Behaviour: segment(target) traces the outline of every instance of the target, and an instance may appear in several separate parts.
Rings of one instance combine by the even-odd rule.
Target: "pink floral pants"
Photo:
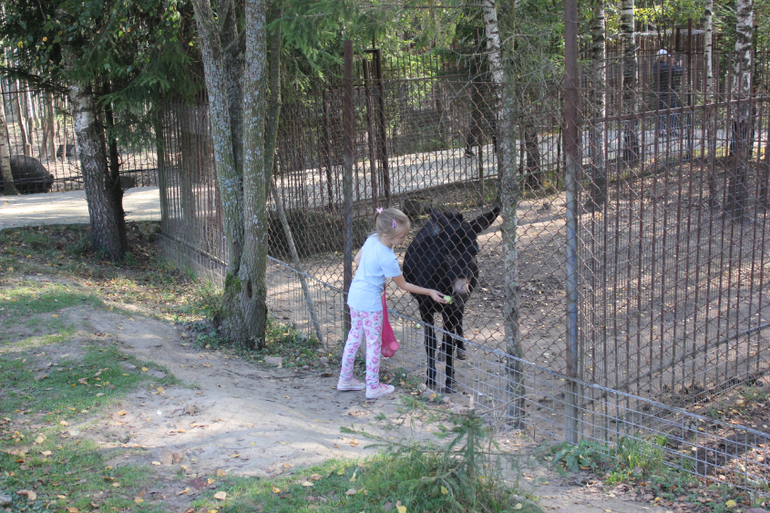
[[[351,328],[347,339],[342,358],[340,378],[340,382],[348,382],[353,376],[353,371],[355,356],[365,335],[366,341],[366,384],[368,388],[378,387],[379,381],[379,372],[381,353],[381,338],[383,319],[382,311],[372,312],[357,311],[351,308]]]

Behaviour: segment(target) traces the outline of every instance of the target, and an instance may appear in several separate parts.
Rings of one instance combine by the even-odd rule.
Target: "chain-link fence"
[[[581,80],[580,168],[577,209],[568,213],[562,144],[563,94],[557,79],[537,92],[536,106],[519,119],[516,170],[521,191],[515,214],[516,300],[522,352],[517,359],[509,351],[512,334],[505,327],[506,277],[503,219],[495,205],[499,197],[495,103],[488,80],[465,55],[383,62],[374,51],[355,61],[351,102],[354,114],[353,168],[345,171],[342,77],[318,85],[283,107],[275,174],[277,197],[283,207],[300,260],[294,262],[286,245],[287,229],[271,214],[269,288],[270,313],[335,347],[344,343],[346,275],[342,250],[345,236],[357,251],[370,231],[376,206],[399,206],[413,220],[410,237],[396,252],[410,281],[438,288],[457,299],[453,307],[435,313],[391,284],[387,290],[391,321],[402,348],[389,363],[474,406],[486,416],[506,419],[514,402],[525,410],[527,430],[535,437],[569,438],[571,432],[615,446],[634,442],[657,445],[667,461],[697,475],[767,494],[767,427],[748,427],[707,416],[715,398],[738,386],[761,387],[765,382],[770,315],[768,281],[768,96],[758,89],[749,99],[732,95],[729,56],[715,54],[715,90],[705,94],[704,55],[693,56],[692,46],[681,73],[670,71],[664,83],[673,87],[662,101],[657,52],[637,55],[632,108],[622,100],[615,59],[584,65]],[[164,119],[162,165],[165,239],[170,252],[195,262],[215,279],[220,279],[226,259],[205,107],[170,106]],[[567,276],[566,249],[568,215],[577,216],[577,275]],[[577,283],[577,319],[568,318],[567,280]],[[524,399],[512,396],[512,368],[523,375]],[[352,203],[352,230],[342,232],[345,201]],[[735,124],[736,110],[749,103],[749,125]],[[351,172],[352,197],[344,197],[344,173]],[[567,349],[568,329],[576,334],[574,353]],[[765,84],[763,70],[756,67],[755,84]]]
[[[8,79],[0,77],[0,98],[8,131],[9,151],[11,158],[12,177],[20,193],[52,192],[83,189],[83,180],[78,157],[77,141],[73,125],[70,107],[66,96],[34,90],[21,80]],[[154,141],[154,137],[149,129],[149,136],[129,142],[127,137],[116,143],[116,147],[123,188],[158,186],[158,170]],[[120,113],[116,113],[116,119],[120,119]]]

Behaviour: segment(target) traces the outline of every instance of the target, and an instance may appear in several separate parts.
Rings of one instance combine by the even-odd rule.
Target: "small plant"
[[[553,462],[572,472],[577,472],[581,470],[590,470],[593,472],[598,472],[610,466],[612,461],[608,455],[608,448],[599,442],[582,440],[578,445],[574,445],[567,442],[555,445],[552,449],[554,453]]]
[[[662,471],[665,467],[663,459],[664,451],[663,451],[666,441],[665,437],[657,435],[646,440],[637,438],[627,437],[622,438],[618,446],[618,451],[617,455],[618,465],[621,469],[629,469],[637,473],[645,475],[650,475]]]
[[[768,398],[768,394],[764,391],[760,390],[753,386],[750,386],[744,390],[741,395],[746,405],[753,403],[761,403],[765,402]]]

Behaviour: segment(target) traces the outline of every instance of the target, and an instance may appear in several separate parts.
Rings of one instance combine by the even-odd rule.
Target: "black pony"
[[[464,343],[458,337],[463,337],[462,321],[465,305],[477,283],[479,272],[476,257],[479,251],[477,235],[490,226],[500,213],[500,207],[496,207],[470,221],[465,221],[458,211],[439,212],[433,209],[431,219],[418,233],[407,249],[404,259],[403,272],[406,281],[422,287],[435,289],[446,295],[452,296],[452,304],[439,304],[426,295],[414,295],[418,302],[421,319],[425,325],[425,343],[428,359],[427,386],[436,390],[436,357],[437,341],[433,327],[435,312],[441,312],[443,320],[444,335],[441,351],[446,360],[446,388],[441,392],[454,393],[453,348],[457,345],[457,359],[466,360]]]

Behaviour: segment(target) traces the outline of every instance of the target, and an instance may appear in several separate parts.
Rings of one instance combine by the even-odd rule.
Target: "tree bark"
[[[636,100],[635,96],[636,72],[635,27],[634,0],[621,0],[621,14],[620,18],[623,71],[622,77],[623,81],[623,113],[629,115],[631,119],[625,121],[623,134],[624,162],[633,163],[639,159],[639,144],[636,132]]]
[[[223,44],[217,20],[209,0],[194,0],[193,4],[195,11],[202,56],[209,106],[216,172],[220,193],[222,214],[228,254],[228,259],[221,310],[214,320],[222,329],[224,336],[238,345],[246,346],[243,313],[238,303],[241,286],[240,269],[244,242],[242,169],[238,169],[234,147],[234,138],[231,116],[227,78],[232,75],[225,68],[225,59],[223,53]],[[234,9],[233,3],[225,1],[219,5],[222,10]]]
[[[500,149],[500,165],[502,216],[503,258],[505,272],[503,313],[507,355],[506,372],[508,380],[508,394],[509,398],[507,412],[513,427],[519,429],[524,426],[526,393],[524,373],[522,338],[520,326],[520,303],[521,287],[519,281],[517,249],[517,209],[521,196],[521,179],[516,167],[516,123],[519,114],[518,97],[513,66],[514,36],[514,24],[518,0],[501,0],[499,4],[499,22],[502,39],[506,43],[501,47],[504,77],[502,90],[501,115],[498,142]]]
[[[735,58],[733,62],[733,82],[732,87],[734,98],[738,103],[732,129],[731,172],[728,188],[726,209],[736,218],[742,218],[744,213],[747,194],[747,175],[753,147],[752,84],[752,52],[753,18],[754,11],[753,0],[738,0],[736,7],[736,27]]]
[[[599,210],[606,202],[608,186],[604,161],[603,142],[605,124],[602,120],[606,117],[605,91],[606,75],[605,10],[604,0],[594,0],[593,7],[593,17],[591,23],[591,35],[592,39],[591,54],[593,67],[592,72],[593,83],[592,88],[593,108],[593,120],[590,125],[588,150],[592,177],[588,201],[586,203],[586,208],[591,211]]]
[[[260,348],[264,346],[264,334],[267,322],[267,296],[266,273],[268,240],[267,197],[271,180],[271,169],[266,166],[265,145],[266,83],[266,10],[263,0],[245,0],[246,30],[245,69],[243,89],[243,113],[248,122],[244,128],[244,147],[249,149],[244,155],[243,183],[244,187],[244,224],[245,244],[240,275],[242,285],[240,299],[248,340]]]
[[[99,120],[98,111],[90,85],[71,84],[68,89],[73,112],[73,123],[78,142],[81,171],[83,178],[90,218],[92,250],[105,253],[112,261],[120,261],[124,259],[127,248],[127,241],[125,223],[125,215],[122,205],[122,190],[114,185],[111,179],[108,162],[104,127]]]
[[[270,169],[265,167],[266,56],[265,5],[263,0],[248,0],[243,4],[230,0],[218,2],[216,16],[209,0],[193,0],[209,101],[215,162],[228,249],[228,264],[221,310],[216,319],[226,338],[243,348],[263,344],[267,318],[266,295],[266,277],[268,230],[266,203],[270,181]],[[240,8],[244,8],[245,28],[241,33],[239,28]]]
[[[492,128],[493,132],[497,132],[500,119],[500,110],[502,102],[502,93],[501,89],[504,81],[504,73],[501,60],[501,52],[499,28],[496,6],[496,0],[483,0],[482,7],[485,30],[490,73],[491,75],[491,85],[494,103],[492,106],[493,117],[496,123]],[[496,153],[498,168],[498,178],[500,177],[500,173],[499,169],[501,158],[500,144],[496,144],[494,149]],[[493,137],[497,140],[497,133],[493,133]]]
[[[4,106],[2,91],[2,85],[0,82],[0,179],[2,179],[4,192],[7,194],[19,194],[15,186],[10,166],[10,149],[8,143],[9,139]]]

